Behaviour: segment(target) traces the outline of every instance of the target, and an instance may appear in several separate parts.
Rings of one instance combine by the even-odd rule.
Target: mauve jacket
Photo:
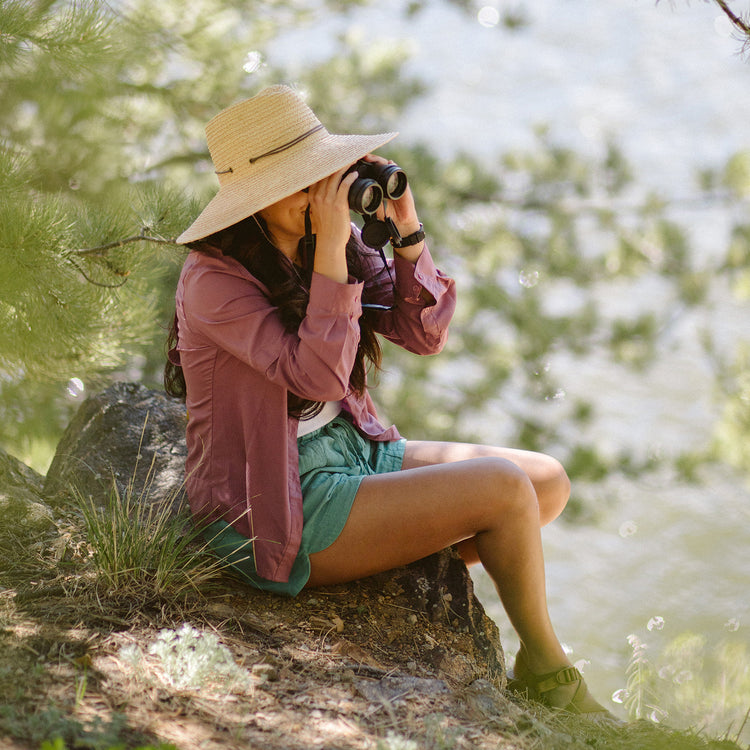
[[[361,301],[390,305],[394,303],[392,286],[378,254],[361,245],[365,261],[365,279],[342,284],[314,272],[307,311],[297,332],[289,333],[283,327],[276,308],[268,301],[268,289],[236,260],[222,255],[192,251],[185,261],[176,292],[179,360],[186,380],[188,409],[186,483],[191,509],[196,518],[212,521],[223,519],[253,541],[257,574],[273,581],[287,581],[300,544],[303,519],[297,448],[297,419],[287,416],[287,390],[314,401],[340,400],[359,431],[376,440],[394,440],[401,437],[395,427],[383,427],[368,393],[363,398],[349,392],[348,383],[359,339]],[[384,337],[420,355],[441,351],[455,306],[455,282],[437,270],[426,247],[415,265],[398,256],[389,263],[395,273],[396,297],[393,310],[377,312],[377,329]]]

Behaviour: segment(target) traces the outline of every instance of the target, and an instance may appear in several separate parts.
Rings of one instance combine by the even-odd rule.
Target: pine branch
[[[164,239],[147,235],[143,233],[94,247],[80,249],[72,251],[81,256],[94,256],[104,254],[109,250],[121,247],[131,243],[143,241],[161,244],[177,244],[175,239]]]
[[[737,29],[746,34],[750,34],[750,27],[747,22],[732,11],[724,0],[714,0],[716,3],[730,19],[732,23]]]
[[[144,227],[140,234],[89,248],[84,248],[71,251],[80,257],[100,258],[107,266],[106,255],[108,251],[136,242],[150,242],[160,244],[176,244],[175,240],[149,236],[145,233],[148,227]],[[68,262],[82,275],[85,280],[93,285],[104,288],[113,289],[123,286],[128,280],[130,271],[118,271],[110,266],[110,271],[118,276],[125,277],[119,282],[110,284],[96,281],[89,276],[80,265],[72,257],[68,257]]]
[[[729,19],[734,27],[745,39],[743,50],[746,51],[750,45],[750,24],[747,19],[739,16],[732,11],[725,0],[713,0],[721,9]]]
[[[61,8],[52,8],[53,3],[30,3],[26,0],[4,0],[0,5],[0,64],[14,65],[20,57],[32,55],[38,51],[50,57],[62,71],[79,71],[83,68],[91,70],[104,61],[111,60],[117,52],[116,39],[111,32],[112,16],[108,8],[103,8],[96,2],[77,2]]]
[[[707,2],[713,1],[722,11],[726,15],[736,32],[738,32],[738,40],[743,43],[742,50],[743,54],[750,52],[750,14],[743,17],[736,14],[729,6],[726,0],[705,0]],[[657,6],[661,0],[656,0]]]
[[[129,273],[119,273],[118,275],[126,277],[122,281],[114,284],[108,284],[96,281],[89,276],[77,262],[70,258],[68,260],[81,275],[85,280],[93,285],[98,287],[112,289],[121,287],[128,281]]]

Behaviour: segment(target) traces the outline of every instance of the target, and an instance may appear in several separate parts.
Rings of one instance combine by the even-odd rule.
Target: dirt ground
[[[599,726],[575,717],[554,715],[540,706],[512,697],[504,690],[503,654],[488,646],[483,609],[468,609],[443,589],[431,592],[433,604],[409,587],[409,580],[421,590],[421,577],[380,577],[306,593],[291,599],[258,592],[225,575],[210,593],[193,594],[180,601],[106,594],[91,577],[75,568],[17,566],[0,554],[0,750],[251,750],[471,750],[741,750],[733,741],[707,741],[697,734],[679,733],[644,722],[617,727]]]
[[[404,605],[403,591],[380,592],[368,585],[333,588],[302,595],[295,600],[255,592],[231,580],[210,595],[178,603],[97,599],[85,581],[60,578],[27,582],[22,588],[0,591],[0,727],[4,735],[0,748],[37,750],[43,741],[59,737],[71,748],[137,747],[169,742],[182,750],[228,750],[252,748],[527,748],[526,736],[539,734],[535,719],[511,701],[501,689],[501,676],[481,674],[466,629],[436,622]],[[179,681],[161,658],[148,651],[164,630],[181,631],[199,639],[213,635],[230,654],[244,679],[232,681],[218,671],[207,677]]]
[[[7,455],[1,465],[0,520],[0,750],[128,750],[139,748],[209,750],[334,748],[404,750],[419,748],[530,748],[556,734],[533,710],[513,702],[504,690],[505,668],[497,630],[473,596],[469,574],[458,556],[447,551],[381,576],[303,594],[293,599],[258,592],[224,572],[209,591],[190,589],[179,598],[136,578],[126,585],[107,589],[93,564],[93,543],[82,531],[80,507],[48,502],[42,478]]]

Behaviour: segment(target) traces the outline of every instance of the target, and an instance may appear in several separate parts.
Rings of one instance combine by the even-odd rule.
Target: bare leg
[[[558,682],[558,671],[570,665],[551,624],[547,606],[545,576],[540,526],[558,516],[568,499],[569,481],[559,462],[541,454],[466,444],[413,442],[407,444],[402,471],[368,477],[363,480],[343,532],[330,547],[310,557],[312,571],[308,586],[348,581],[405,564],[457,543],[464,559],[479,559],[489,574],[522,644],[514,668],[521,687],[532,686],[548,705],[615,719],[591,697],[575,669],[559,673],[573,676],[563,684]],[[537,681],[535,676],[555,674],[554,680]]]
[[[402,469],[406,469],[442,463],[450,463],[472,458],[492,456],[505,459],[513,463],[526,473],[533,485],[538,500],[540,525],[544,526],[557,518],[567,503],[570,493],[570,482],[562,465],[553,457],[540,453],[515,449],[477,444],[431,441],[408,441]],[[464,562],[470,566],[481,562],[474,539],[470,538],[458,544],[457,548]]]
[[[570,490],[570,483],[564,468],[557,460],[550,456],[535,452],[501,447],[463,443],[428,441],[408,441],[402,469],[407,469],[443,463],[448,463],[480,457],[494,457],[503,458],[518,466],[529,478],[537,495],[541,525],[545,526],[559,516],[568,501]]]
[[[535,673],[549,672],[569,663],[553,630],[547,610],[544,565],[540,533],[539,505],[533,483],[518,464],[501,457],[489,455],[483,457],[405,469],[399,472],[368,477],[363,480],[347,523],[341,535],[329,548],[311,556],[311,586],[347,581],[406,564],[458,542],[473,540],[476,552],[496,586],[509,618],[521,640],[525,664]],[[407,445],[408,466],[414,460]]]

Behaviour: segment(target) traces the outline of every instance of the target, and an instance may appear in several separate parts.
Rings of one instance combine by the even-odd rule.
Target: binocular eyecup
[[[349,188],[348,199],[350,209],[365,216],[374,214],[385,199],[398,199],[403,195],[408,184],[406,174],[396,164],[378,164],[359,159],[344,175],[357,171],[358,177]]]

